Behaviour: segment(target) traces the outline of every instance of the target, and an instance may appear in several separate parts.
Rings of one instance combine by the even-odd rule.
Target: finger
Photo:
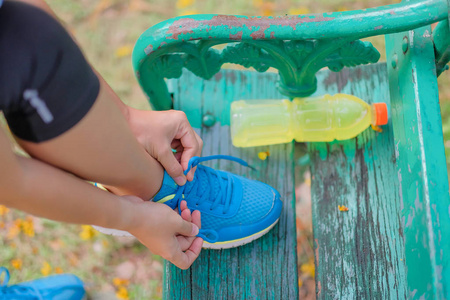
[[[186,237],[182,235],[178,235],[177,238],[181,247],[182,251],[185,251],[189,248],[193,241],[196,237]],[[201,228],[201,216],[200,211],[193,211],[191,215],[192,223],[196,225],[197,225],[198,228]],[[186,220],[189,221],[191,220]]]
[[[187,161],[193,156],[201,156],[202,149],[203,145],[203,141],[195,131],[189,126],[187,130],[190,132],[186,132],[184,136],[183,135],[179,135],[176,137],[180,136],[180,139],[176,139],[172,141],[171,147],[177,150],[177,153],[175,155],[177,160],[181,162],[182,157],[187,155]],[[192,181],[196,170],[195,166],[187,175],[187,180]],[[190,143],[193,145],[189,145],[190,142],[192,142],[191,137],[192,135],[197,143]],[[183,166],[184,170],[187,169],[187,163]]]
[[[203,141],[195,131],[193,131],[193,132],[198,144],[198,146],[197,150],[194,155],[200,157],[201,155],[202,150],[203,146]],[[187,175],[187,180],[192,181],[194,177],[195,172],[197,168],[198,167],[194,167]]]
[[[201,226],[201,215],[200,211],[196,210],[198,211],[193,211],[191,215],[191,222],[196,225],[200,230]]]
[[[184,210],[188,209],[188,210],[190,214],[190,211],[187,206],[187,202],[184,200],[182,200],[179,205],[179,207],[175,207],[173,210],[178,214],[180,215],[182,214]],[[190,221],[189,219],[188,221]]]
[[[196,154],[196,156],[201,156],[201,154],[203,146],[203,141],[198,134],[194,131],[195,136],[198,144],[199,146],[198,150]]]
[[[174,154],[175,157],[178,162],[181,163],[181,159],[182,153],[184,149],[182,145],[180,140],[173,140],[171,146],[171,148],[175,150],[176,152]]]
[[[183,219],[189,222],[191,222],[191,212],[188,207],[187,205],[187,201],[186,200],[182,200],[180,203],[181,217],[182,215]]]
[[[176,237],[177,238],[179,245],[182,251],[185,251],[189,249],[193,242],[197,237],[187,237],[180,235]]]
[[[183,148],[180,140],[178,139],[174,139],[171,143],[171,148],[176,150],[178,151],[183,149],[181,148]]]
[[[180,204],[179,208],[177,207],[176,206],[173,210],[178,214],[186,221],[191,222],[192,220],[191,216],[191,212],[189,208],[188,209],[187,204],[185,200],[183,200]]]
[[[180,208],[182,211],[188,208],[187,206],[187,202],[186,200],[182,200],[180,203]]]
[[[183,219],[184,220],[190,222],[192,221],[191,214],[190,210],[186,208],[187,209],[182,210],[181,215],[181,216]]]
[[[199,156],[200,158],[203,146],[203,141],[198,134],[194,131],[194,134],[198,143],[199,146],[197,151],[195,154],[195,156]],[[194,167],[187,175],[187,180],[192,181],[194,177],[195,172],[197,168],[198,167]]]
[[[196,135],[193,129],[192,129],[189,124],[189,127],[185,132],[183,135],[175,137],[180,140],[184,149],[183,148],[181,159],[181,165],[185,171],[188,167],[188,163],[190,159],[198,153],[199,148],[199,144],[196,137],[194,136]],[[190,177],[192,181],[193,172],[191,170],[192,175]]]
[[[195,172],[197,168],[198,167],[193,167],[195,168],[192,168],[186,176],[186,178],[188,181],[192,181],[194,177]]]
[[[199,229],[197,225],[192,223],[188,221],[186,221],[181,218],[179,219],[180,221],[178,227],[176,230],[177,233],[186,236],[195,236],[199,233]]]
[[[196,238],[191,245],[189,249],[184,252],[177,252],[172,261],[176,266],[182,269],[186,269],[190,267],[200,254],[203,241],[201,238]]]
[[[174,156],[175,158],[181,166],[181,160],[182,152],[177,152],[173,154],[175,155]]]
[[[178,148],[176,153],[174,153],[175,158],[180,164],[181,166],[181,160],[182,152],[183,150],[181,146],[179,149]]]
[[[158,158],[158,160],[162,165],[166,171],[174,180],[177,184],[183,186],[186,182],[186,178],[183,173],[183,169],[180,164],[175,157],[172,152],[171,149],[167,149],[169,150],[163,152]]]

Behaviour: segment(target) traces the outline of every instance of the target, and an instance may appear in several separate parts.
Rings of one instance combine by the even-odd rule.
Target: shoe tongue
[[[208,176],[212,179],[212,182],[208,182],[209,177],[205,174],[210,170],[205,170],[209,167],[198,165],[193,181],[189,182],[189,181],[186,182],[186,186],[184,194],[189,194],[194,185],[198,185],[197,193],[199,197],[205,193],[209,194],[207,200],[211,202],[214,202],[218,196],[219,191],[220,187],[218,179],[215,175]],[[169,174],[164,170],[164,176],[162,185],[160,191],[154,196],[153,201],[157,202],[167,196],[175,194],[177,192],[178,186]],[[211,189],[214,191],[211,194]],[[224,193],[226,191],[221,191]]]
[[[207,201],[212,202],[216,201],[217,197],[219,197],[220,185],[218,176],[220,176],[218,173],[214,172],[207,177],[207,172],[211,172],[213,170],[210,168],[205,166],[199,165],[197,168],[196,175],[195,177],[199,185],[197,194],[198,193],[200,197],[202,194],[206,193],[208,194]],[[223,193],[227,192],[224,189],[222,192]],[[220,197],[224,197],[221,194]],[[222,198],[221,201],[222,203]]]

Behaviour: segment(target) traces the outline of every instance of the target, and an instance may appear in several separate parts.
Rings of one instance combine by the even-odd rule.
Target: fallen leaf
[[[52,268],[48,262],[44,262],[43,265],[43,267],[41,269],[41,274],[45,276],[47,276],[51,273],[52,269]]]
[[[338,205],[338,208],[339,210],[344,212],[349,210],[348,207],[347,207],[343,205]]]
[[[265,160],[270,156],[270,152],[268,151],[262,151],[264,152],[260,152],[259,151],[258,156],[259,159],[264,161]]]
[[[23,264],[21,259],[12,259],[11,262],[11,266],[12,264],[13,268],[20,270],[21,269]]]

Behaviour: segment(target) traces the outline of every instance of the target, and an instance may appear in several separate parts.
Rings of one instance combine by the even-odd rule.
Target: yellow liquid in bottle
[[[315,98],[297,98],[292,101],[284,100],[242,101],[233,102],[231,108],[231,133],[233,145],[237,147],[246,147],[285,143],[290,142],[294,139],[299,142],[306,141],[324,141],[343,140],[353,138],[370,126],[374,117],[371,106],[357,97],[344,94],[337,94],[333,96],[327,95]]]
[[[293,101],[294,111],[294,137],[296,141],[328,141],[349,139],[353,138],[370,126],[373,117],[370,105],[355,96],[340,94],[332,96],[328,95],[318,98],[312,98],[296,99]]]
[[[247,147],[263,145],[286,143],[292,141],[293,137],[292,130],[292,102],[288,100],[259,100],[257,101],[241,101],[233,102],[231,108],[231,133],[233,145],[237,147]]]

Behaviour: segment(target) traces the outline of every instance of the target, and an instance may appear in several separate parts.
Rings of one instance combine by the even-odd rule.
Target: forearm
[[[0,202],[9,206],[40,217],[71,223],[100,225],[104,227],[128,230],[133,220],[132,215],[134,205],[120,197],[101,190],[80,179],[65,172],[36,160],[17,156],[17,160],[20,171],[13,175],[20,178],[10,178],[8,186],[3,185],[0,194]]]

